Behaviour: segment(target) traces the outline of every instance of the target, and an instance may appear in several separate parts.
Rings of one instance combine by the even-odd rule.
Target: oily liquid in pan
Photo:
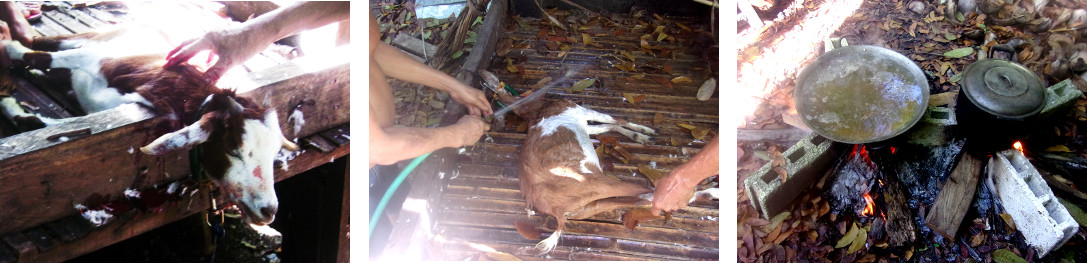
[[[918,121],[927,107],[929,91],[927,80],[916,64],[900,54],[884,48],[868,46],[848,46],[830,51],[805,68],[797,84],[795,100],[799,114],[803,121],[816,132],[832,140],[848,143],[864,143],[880,141],[896,136],[906,131]]]

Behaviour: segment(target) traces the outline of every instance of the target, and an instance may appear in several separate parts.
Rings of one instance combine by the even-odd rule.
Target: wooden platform
[[[494,124],[482,142],[462,150],[450,149],[435,152],[411,177],[412,188],[395,221],[392,237],[383,254],[421,256],[425,259],[440,260],[485,259],[484,253],[492,250],[510,254],[524,260],[719,260],[719,200],[699,202],[675,213],[668,223],[658,220],[644,222],[634,230],[625,229],[620,220],[623,211],[606,212],[586,220],[570,221],[557,249],[546,255],[527,253],[539,240],[524,239],[515,229],[514,221],[524,221],[544,228],[544,239],[556,228],[556,221],[549,216],[529,213],[519,189],[517,161],[525,135],[516,128]],[[546,100],[568,98],[583,106],[655,128],[659,132],[647,145],[639,144],[617,134],[608,134],[620,138],[620,144],[634,155],[629,165],[606,156],[614,165],[614,170],[607,172],[623,180],[651,187],[649,180],[636,171],[638,164],[654,165],[665,174],[704,147],[704,141],[693,140],[689,130],[679,127],[675,123],[686,123],[716,131],[718,124],[718,100],[698,101],[694,95],[700,84],[710,76],[708,65],[691,52],[678,51],[674,58],[655,57],[640,51],[631,54],[644,64],[669,65],[675,75],[643,69],[628,73],[607,65],[601,57],[622,50],[636,50],[641,34],[628,33],[622,36],[596,36],[593,40],[603,48],[588,48],[574,43],[566,58],[558,58],[558,50],[542,52],[545,40],[536,37],[544,25],[535,23],[526,28],[503,21],[513,16],[505,14],[506,1],[493,0],[480,35],[480,43],[493,43],[499,39],[511,38],[527,46],[511,50],[506,57],[523,60],[524,75],[508,72],[502,57],[495,55],[494,46],[480,45],[474,48],[464,68],[469,71],[485,68],[495,73],[508,84],[522,91],[534,85],[541,79],[574,70],[575,74],[551,91]],[[583,78],[595,78],[605,85],[574,93],[562,90]],[[651,80],[656,77],[670,79],[682,75],[689,76],[694,81],[667,88]],[[624,101],[622,93],[647,94],[647,100],[636,104]],[[673,42],[665,47],[685,50],[683,44]],[[642,81],[630,81],[637,74],[645,74]],[[662,114],[663,121],[654,124],[656,114]],[[462,76],[469,83],[477,83],[466,76]],[[671,140],[676,139],[680,145],[673,146]]]
[[[88,115],[78,112],[62,90],[57,92],[56,83],[46,79],[17,79],[18,87],[15,97],[33,104],[37,112],[54,117],[78,116],[63,124],[25,132],[13,130],[7,120],[0,120],[0,177],[0,238],[0,262],[59,262],[109,245],[204,210],[208,205],[206,193],[169,197],[163,206],[150,209],[135,206],[128,212],[118,212],[110,222],[101,226],[93,226],[79,212],[78,206],[98,202],[126,203],[125,190],[152,191],[164,189],[172,183],[188,180],[188,158],[186,153],[164,156],[147,156],[137,150],[166,131],[157,131],[155,115],[146,108],[131,104]],[[220,81],[239,89],[239,94],[269,105],[277,110],[284,135],[297,140],[304,149],[284,164],[290,169],[276,169],[275,178],[279,181],[350,153],[349,108],[350,62],[342,57],[305,57],[292,60],[273,60],[276,64],[270,67],[242,67],[248,71]],[[112,12],[100,7],[76,7],[66,3],[46,2],[61,7],[46,11],[41,20],[32,23],[38,35],[46,36],[83,32],[105,26],[126,22],[126,10]],[[296,132],[288,118],[296,110],[301,111],[306,123]],[[188,3],[176,3],[181,8],[197,8]],[[71,131],[89,131],[76,134]]]

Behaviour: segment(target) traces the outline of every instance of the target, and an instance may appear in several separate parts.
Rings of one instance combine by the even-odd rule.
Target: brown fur
[[[203,162],[209,174],[223,175],[229,166],[228,155],[241,144],[241,127],[244,119],[260,119],[267,110],[246,98],[236,96],[234,91],[221,89],[204,81],[200,72],[190,65],[181,65],[170,68],[163,68],[162,56],[154,55],[147,55],[101,60],[101,72],[106,77],[109,86],[117,89],[122,93],[136,92],[151,101],[157,111],[161,114],[170,114],[177,117],[181,123],[171,125],[175,129],[188,124],[202,116],[211,117],[203,128],[212,132],[207,142],[203,144],[204,150]],[[198,112],[200,106],[209,94],[215,94],[213,101],[209,102],[202,113]],[[231,98],[244,107],[243,111],[237,112],[230,103]]]
[[[519,177],[522,193],[530,208],[555,217],[558,221],[557,230],[564,230],[567,219],[580,220],[610,210],[633,206],[642,200],[634,196],[650,192],[646,187],[621,181],[604,173],[600,167],[590,164],[586,167],[591,173],[580,173],[580,161],[585,158],[574,131],[561,125],[554,133],[543,137],[541,127],[534,127],[530,129],[519,159],[520,164]],[[535,126],[544,118],[560,114],[570,108],[577,106],[572,101],[565,99],[549,103],[541,100],[524,103],[522,107],[512,110],[518,115],[530,120],[531,126]],[[573,178],[551,174],[551,168],[562,167],[571,170],[584,177],[584,181],[579,181]],[[511,103],[516,99],[506,94],[499,93],[501,99],[507,103]]]

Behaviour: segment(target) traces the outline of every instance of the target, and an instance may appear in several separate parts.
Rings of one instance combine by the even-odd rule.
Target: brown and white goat
[[[98,34],[85,34],[45,39],[36,39],[36,43],[48,43],[63,50],[53,52],[33,51],[17,42],[3,41],[5,57],[25,63],[29,68],[38,70],[65,68],[70,70],[72,88],[81,107],[88,113],[110,109],[126,103],[135,103],[152,108],[166,120],[174,131],[165,134],[140,149],[144,154],[163,155],[188,150],[197,145],[203,145],[202,162],[207,174],[223,191],[228,199],[243,211],[247,222],[261,226],[272,222],[279,204],[274,189],[273,160],[282,147],[293,151],[298,148],[282,135],[275,110],[265,108],[246,98],[235,96],[234,91],[221,89],[203,79],[200,71],[188,64],[164,69],[164,53],[173,46],[153,41],[162,41],[161,32],[138,28]],[[0,98],[0,111],[17,121],[51,125],[64,122],[64,119],[52,119],[25,112],[12,97]],[[208,102],[201,113],[198,109],[206,97]],[[186,123],[194,119],[199,119],[193,124]]]
[[[567,220],[580,220],[611,210],[645,204],[651,196],[651,189],[638,185],[621,181],[604,173],[589,136],[614,130],[640,143],[648,143],[649,134],[656,134],[653,129],[580,106],[568,99],[551,102],[540,100],[528,102],[512,111],[531,123],[520,155],[519,179],[522,193],[530,209],[553,216],[558,220],[554,234],[535,245],[539,253],[547,253],[557,246],[560,237],[565,229]],[[508,105],[518,99],[502,89],[494,89],[500,99]],[[491,86],[498,86],[496,77],[488,72],[480,72]],[[589,124],[590,120],[601,124]]]

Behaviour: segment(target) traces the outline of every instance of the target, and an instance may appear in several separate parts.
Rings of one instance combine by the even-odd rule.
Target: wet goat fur
[[[570,100],[563,99],[552,103],[540,100],[525,103],[519,108],[513,109],[514,113],[530,121],[530,128],[520,155],[519,177],[522,193],[529,207],[543,213],[555,216],[558,222],[556,232],[564,231],[566,220],[581,220],[606,211],[639,205],[646,201],[636,196],[653,191],[648,188],[635,184],[623,182],[612,176],[605,174],[597,164],[588,163],[584,166],[591,172],[587,173],[581,172],[581,163],[586,157],[574,131],[567,126],[559,126],[556,131],[546,136],[542,135],[542,128],[537,125],[546,117],[557,115],[567,110],[578,106]],[[508,104],[517,99],[499,91],[499,98]],[[553,171],[572,173],[567,176],[555,175]],[[587,133],[578,127],[580,133]],[[625,122],[616,118],[617,123]]]

